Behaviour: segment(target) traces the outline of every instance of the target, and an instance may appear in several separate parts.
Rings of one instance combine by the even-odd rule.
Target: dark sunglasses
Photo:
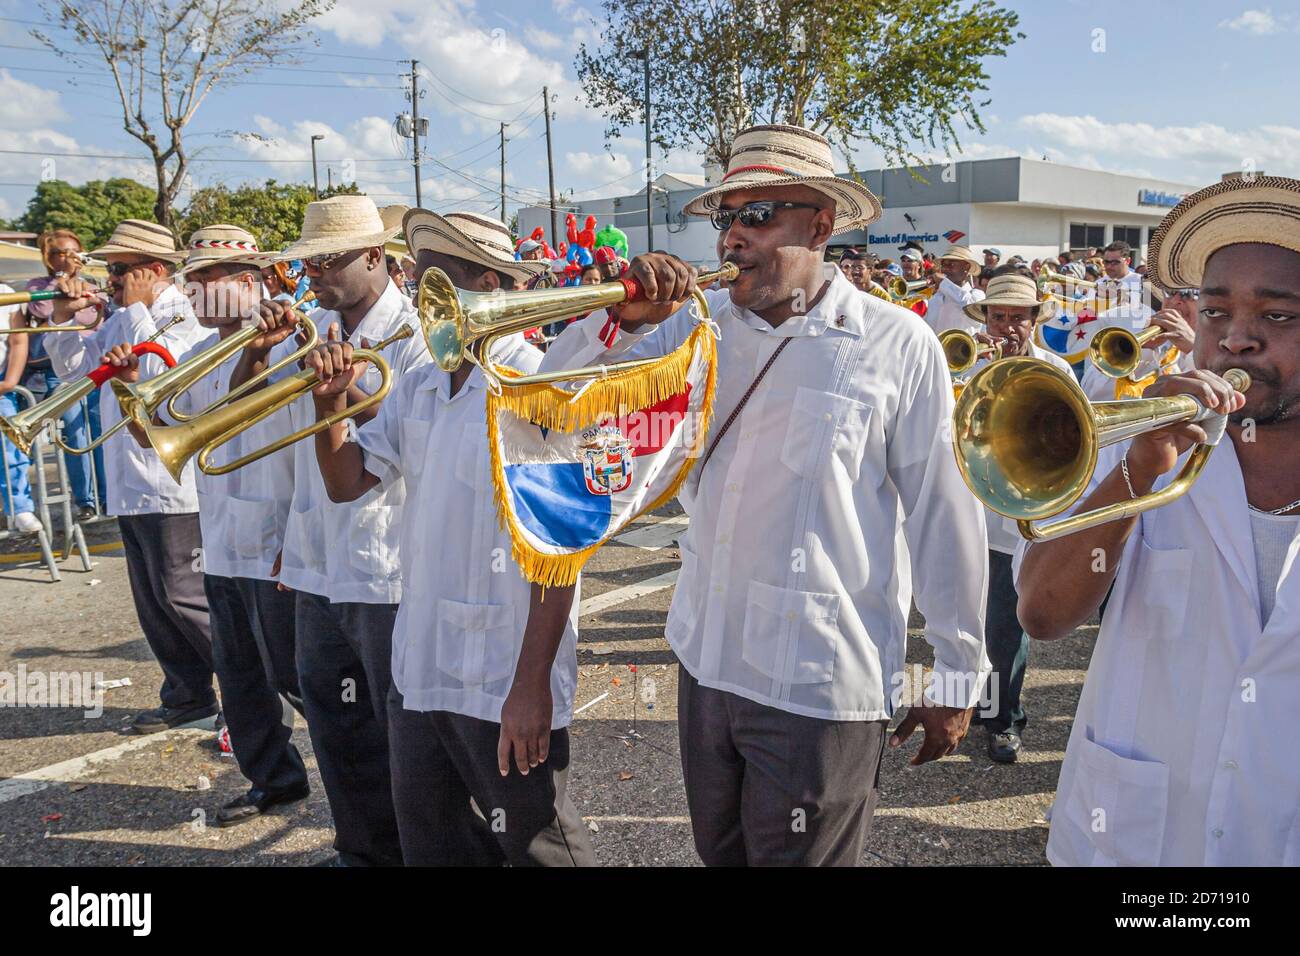
[[[798,208],[811,209],[820,209],[815,205],[800,203],[768,201],[755,201],[747,204],[736,210],[718,209],[711,214],[711,222],[716,230],[725,231],[737,220],[745,227],[759,227],[769,224],[773,219],[777,210]]]
[[[121,278],[134,269],[147,268],[151,263],[146,262],[133,264],[115,263],[106,265],[106,270],[109,275],[116,278]]]

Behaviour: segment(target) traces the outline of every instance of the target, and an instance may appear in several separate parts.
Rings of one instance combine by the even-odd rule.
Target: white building
[[[975,249],[998,247],[1006,258],[1017,253],[1029,260],[1058,253],[1065,247],[1078,250],[1120,239],[1141,250],[1139,258],[1145,258],[1147,240],[1163,216],[1191,187],[1186,184],[1124,175],[1017,157],[960,162],[946,166],[879,169],[862,172],[862,180],[882,201],[885,215],[866,230],[835,237],[834,248],[852,245],[895,258],[900,245],[914,238],[928,250],[939,251],[955,243]],[[707,186],[704,175],[663,174],[653,183],[653,246],[699,264],[715,262],[717,233],[706,219],[682,216],[681,209]],[[646,249],[646,191],[630,195],[578,203],[571,207],[580,219],[594,214],[599,227],[612,224],[626,232],[632,255]],[[519,235],[526,235],[538,225],[550,230],[550,213],[544,206],[519,209]]]

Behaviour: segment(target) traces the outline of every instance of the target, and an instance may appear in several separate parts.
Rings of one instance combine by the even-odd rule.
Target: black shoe
[[[95,519],[99,515],[93,505],[86,504],[77,506],[75,513],[75,520],[80,523]]]
[[[218,706],[215,702],[209,705],[187,708],[169,708],[164,706],[138,714],[129,726],[130,731],[137,734],[149,734],[161,732],[169,729],[215,716],[218,712]]]
[[[988,753],[991,760],[1000,763],[1014,763],[1021,746],[1021,737],[1017,734],[1010,732],[1001,732],[988,734]]]
[[[273,806],[295,802],[305,799],[309,793],[309,786],[304,784],[299,787],[275,793],[270,793],[254,788],[221,807],[217,814],[217,822],[220,827],[230,826],[245,822],[261,815]]]

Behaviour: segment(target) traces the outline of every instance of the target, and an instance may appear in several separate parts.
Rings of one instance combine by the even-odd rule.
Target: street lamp
[[[311,137],[311,145],[313,176],[314,198],[319,200],[320,196],[317,167],[316,146],[316,142],[325,138],[323,134],[313,134]]]

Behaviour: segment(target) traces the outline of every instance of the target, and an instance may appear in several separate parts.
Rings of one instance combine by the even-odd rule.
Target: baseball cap
[[[920,251],[909,247],[902,252],[899,258],[912,261],[922,261],[923,257]]]
[[[982,249],[983,254],[991,254],[1001,259],[1002,254],[1001,250],[994,247]]]

